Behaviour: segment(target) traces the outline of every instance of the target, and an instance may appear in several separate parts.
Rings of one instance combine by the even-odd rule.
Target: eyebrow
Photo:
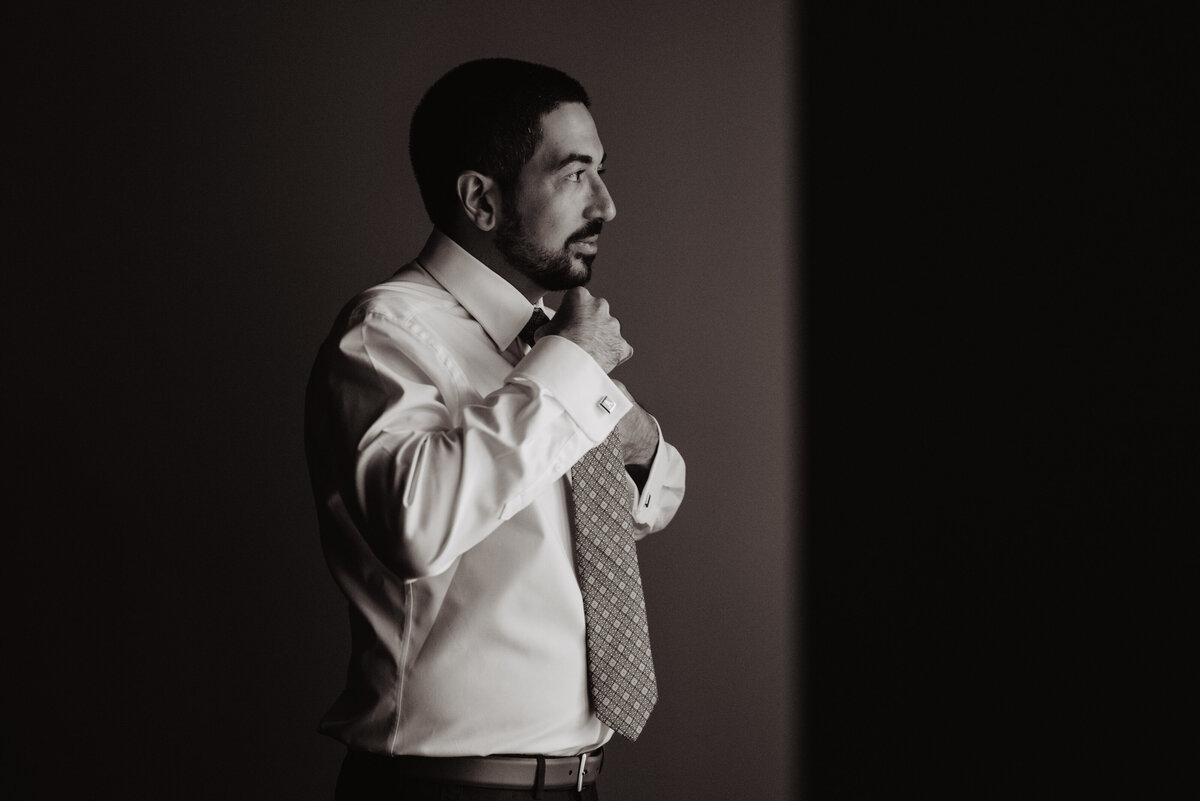
[[[574,153],[570,153],[558,162],[553,169],[556,171],[572,163],[592,164],[594,160],[590,155]],[[603,165],[607,157],[607,152],[600,158],[600,164]]]

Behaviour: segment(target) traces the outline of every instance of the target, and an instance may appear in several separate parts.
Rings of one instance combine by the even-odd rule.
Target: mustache
[[[567,243],[582,240],[597,235],[601,232],[603,224],[602,220],[596,219],[591,221],[568,238]]]

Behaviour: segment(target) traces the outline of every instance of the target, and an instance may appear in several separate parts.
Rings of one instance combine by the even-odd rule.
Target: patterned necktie
[[[585,612],[590,695],[596,716],[615,731],[635,741],[645,725],[657,698],[657,687],[651,655],[645,606],[636,550],[620,440],[614,430],[605,441],[585,454],[572,468],[571,496],[574,511],[576,564]]]
[[[549,321],[548,317],[541,308],[535,307],[531,317],[518,336],[520,340],[531,347],[535,344],[534,335],[537,329]]]
[[[576,567],[584,605],[589,677],[589,691],[596,716],[606,725],[631,740],[637,740],[657,700],[657,688],[651,655],[644,599],[636,550],[620,439],[614,430],[601,444],[584,454],[572,467],[570,500],[575,528]],[[518,337],[529,346],[534,345],[534,332],[549,320],[543,311],[537,307]]]

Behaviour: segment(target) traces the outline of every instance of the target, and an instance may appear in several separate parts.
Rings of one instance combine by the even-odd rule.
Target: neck
[[[448,235],[466,251],[518,290],[532,305],[536,305],[546,293],[545,289],[533,281],[510,264],[495,246],[493,234],[480,231],[472,226],[464,226]]]

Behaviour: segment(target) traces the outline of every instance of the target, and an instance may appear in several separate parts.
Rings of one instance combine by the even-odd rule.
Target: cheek
[[[570,218],[562,206],[551,201],[544,201],[539,203],[532,203],[522,214],[527,233],[545,245],[555,247],[561,247],[565,241],[578,227],[570,225]]]

